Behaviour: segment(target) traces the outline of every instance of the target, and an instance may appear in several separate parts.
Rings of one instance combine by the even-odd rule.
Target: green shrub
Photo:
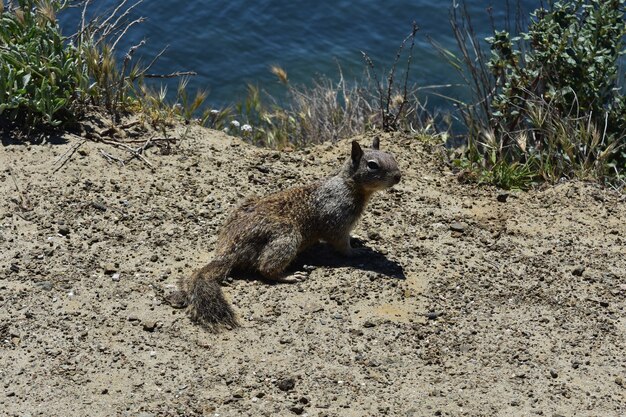
[[[600,178],[623,176],[626,171],[626,104],[620,84],[619,63],[626,27],[624,16],[624,0],[555,1],[547,8],[539,8],[532,15],[527,31],[515,37],[505,31],[497,31],[487,40],[492,50],[489,59],[476,48],[466,47],[477,43],[475,37],[467,37],[463,20],[453,19],[453,27],[462,52],[462,60],[469,69],[478,104],[465,107],[464,116],[469,132],[468,150],[465,162],[457,161],[461,165],[469,163],[479,170],[489,170],[507,163],[527,167],[534,178],[554,181],[564,177]],[[495,139],[490,143],[484,140],[485,133]],[[475,56],[471,56],[471,50],[479,51]]]
[[[86,84],[88,77],[78,50],[65,42],[56,20],[56,12],[64,6],[60,1],[48,1],[18,0],[19,7],[12,11],[2,11],[0,17],[0,117],[30,125],[44,124],[56,126],[72,118],[75,112],[80,88]]]

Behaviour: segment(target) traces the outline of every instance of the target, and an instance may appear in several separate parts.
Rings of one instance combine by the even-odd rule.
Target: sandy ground
[[[492,188],[461,185],[440,161],[437,148],[405,136],[383,136],[382,146],[395,154],[405,176],[399,186],[375,196],[355,232],[366,249],[360,258],[346,260],[321,245],[302,255],[292,268],[311,272],[302,283],[274,285],[253,278],[229,280],[224,288],[242,323],[242,328],[213,335],[191,323],[183,310],[172,309],[162,298],[174,289],[177,279],[207,262],[214,246],[216,231],[227,213],[244,197],[300,184],[330,174],[349,153],[349,141],[289,153],[258,149],[217,132],[194,128],[170,150],[153,147],[145,152],[155,171],[136,158],[122,167],[102,155],[127,158],[129,153],[109,145],[87,142],[76,148],[78,138],[47,145],[9,145],[0,146],[0,414],[10,416],[407,416],[626,416],[626,198],[591,184],[571,182],[507,196]],[[72,150],[77,152],[55,172]]]

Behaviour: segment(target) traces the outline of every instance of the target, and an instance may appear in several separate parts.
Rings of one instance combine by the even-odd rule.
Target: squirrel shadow
[[[406,277],[402,266],[395,261],[389,259],[383,254],[369,247],[365,246],[364,242],[353,238],[352,243],[353,248],[358,252],[352,256],[345,256],[338,253],[328,244],[323,242],[315,245],[301,253],[297,257],[288,269],[288,272],[306,270],[310,267],[327,267],[331,268],[346,267],[377,273],[392,278],[404,280]]]
[[[366,246],[362,241],[352,238],[352,247],[358,252],[352,256],[345,256],[335,251],[332,246],[324,242],[319,243],[314,245],[298,255],[286,270],[285,273],[288,275],[302,271],[308,271],[320,267],[334,268],[347,267],[381,274],[387,277],[402,280],[406,279],[403,268],[399,263],[388,259],[385,255]],[[271,285],[284,283],[267,279],[262,276],[257,272],[243,271],[233,271],[232,278],[240,280],[259,280]]]

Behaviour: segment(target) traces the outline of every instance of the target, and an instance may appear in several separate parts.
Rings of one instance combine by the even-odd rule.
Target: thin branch
[[[73,155],[87,140],[88,139],[82,139],[82,140],[73,145],[73,146],[56,160],[53,165],[57,164],[58,163],[62,160],[62,162],[58,167],[53,170],[53,174],[57,172],[71,159]]]
[[[166,51],[169,47],[169,45],[167,45],[154,57],[147,67],[140,71],[138,75],[139,77],[144,75],[155,63]]]
[[[145,21],[145,17],[141,17],[129,23],[122,32],[116,39],[112,45],[110,50],[112,53],[115,49],[118,43],[126,34],[129,29],[136,24],[141,23]]]
[[[197,73],[193,71],[185,71],[183,72],[176,72],[168,74],[146,74],[145,73],[144,78],[156,78],[161,79],[168,78],[172,78],[184,76],[193,76],[197,75]]]

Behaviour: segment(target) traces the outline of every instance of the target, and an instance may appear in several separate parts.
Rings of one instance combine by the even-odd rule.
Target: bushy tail
[[[233,328],[238,326],[234,312],[224,297],[220,284],[228,275],[231,271],[231,264],[225,260],[215,259],[200,269],[196,271],[187,279],[183,279],[181,283],[181,288],[185,294],[189,313],[192,320],[212,331],[216,331],[223,327],[229,327]]]

